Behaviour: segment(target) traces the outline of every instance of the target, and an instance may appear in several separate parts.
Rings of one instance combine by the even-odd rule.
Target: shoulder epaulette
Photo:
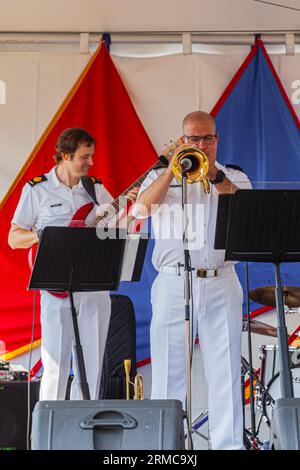
[[[90,179],[93,184],[99,183],[97,184],[102,184],[102,183],[101,179],[98,178],[94,176],[89,176]]]
[[[35,186],[35,185],[44,181],[47,181],[47,177],[44,175],[42,175],[35,177],[27,182],[31,186]]]
[[[226,164],[225,167],[228,168],[243,172],[244,174],[244,172],[243,168],[237,165],[233,164]]]

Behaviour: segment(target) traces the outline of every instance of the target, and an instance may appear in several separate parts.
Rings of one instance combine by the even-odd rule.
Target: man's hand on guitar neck
[[[136,186],[136,187],[132,189],[126,194],[125,198],[126,198],[128,202],[125,208],[121,211],[120,210],[119,218],[117,224],[118,228],[126,228],[131,233],[132,223],[135,218],[132,214],[131,209],[133,206],[137,198],[138,193],[140,189],[140,186]]]
[[[107,221],[107,226],[109,227],[128,228],[130,223],[134,220],[134,218],[131,213],[131,208],[136,200],[140,187],[138,186],[129,191],[119,202],[122,208],[118,211],[112,204],[107,203],[99,205],[96,210],[96,216],[103,218],[103,224],[106,224],[105,218]],[[101,219],[99,223],[101,226]]]
[[[132,204],[136,201],[137,197],[140,187],[141,186],[136,186],[128,192],[125,196]]]

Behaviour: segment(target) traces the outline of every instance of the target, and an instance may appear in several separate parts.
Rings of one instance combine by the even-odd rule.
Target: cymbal
[[[263,304],[264,305],[276,307],[275,286],[265,286],[267,287],[262,287],[254,289],[255,290],[250,291],[249,295],[250,299],[257,303]],[[290,308],[295,308],[300,307],[300,287],[287,286],[283,286],[282,291],[283,289],[283,300],[285,305]]]
[[[275,337],[277,336],[277,330],[275,327],[253,319],[250,319],[250,326],[251,332],[263,335]],[[248,324],[247,319],[243,319],[243,331],[248,331]]]

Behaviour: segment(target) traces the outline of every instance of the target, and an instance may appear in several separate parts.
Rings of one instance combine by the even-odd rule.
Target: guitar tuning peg
[[[175,139],[171,138],[173,139],[170,139],[169,144],[165,143],[163,144],[168,148],[169,152],[168,150],[168,154],[171,158],[174,154],[174,148],[178,147],[178,145],[176,143]]]
[[[176,148],[180,146],[176,141],[176,140],[172,138],[171,140],[170,138],[170,142],[172,146]]]

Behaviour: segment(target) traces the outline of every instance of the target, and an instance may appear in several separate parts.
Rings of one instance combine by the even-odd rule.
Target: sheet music
[[[127,238],[125,248],[122,268],[121,275],[121,281],[131,281],[133,274],[140,242],[141,238],[141,234],[130,234]]]

